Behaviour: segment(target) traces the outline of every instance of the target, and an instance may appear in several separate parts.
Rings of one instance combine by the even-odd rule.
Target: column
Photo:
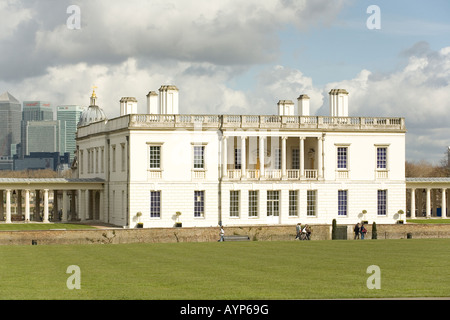
[[[247,137],[243,136],[241,138],[241,179],[245,179],[246,177],[246,138]]]
[[[43,221],[44,223],[48,223],[49,221],[48,219],[49,217],[48,198],[48,189],[44,189],[44,206]]]
[[[260,171],[260,178],[263,179],[264,179],[265,175],[264,168],[264,156],[265,152],[264,143],[265,138],[260,136],[259,139],[259,153]]]
[[[3,199],[4,199],[3,194],[3,190],[0,190],[0,220],[4,221],[4,214]]]
[[[300,178],[304,178],[304,142],[305,138],[304,137],[300,137],[299,140],[299,156],[300,168],[300,172],[299,176]]]
[[[227,138],[226,136],[222,136],[222,179],[224,179],[228,177],[227,168]]]
[[[11,190],[7,189],[6,192],[6,223],[11,223]]]
[[[282,175],[282,179],[286,179],[287,178],[286,173],[286,166],[287,162],[286,155],[287,154],[286,149],[286,144],[287,138],[288,137],[284,136],[282,138],[282,148],[281,153],[282,151],[281,160],[281,165]]]
[[[90,217],[89,213],[91,212],[90,207],[90,192],[89,190],[85,190],[85,207],[84,216],[84,220],[88,220]]]
[[[67,222],[67,218],[68,200],[67,191],[65,190],[63,190],[63,195],[62,202],[63,200],[62,207],[62,216],[61,218],[62,222]]]
[[[55,222],[60,220],[59,218],[59,214],[58,209],[59,211],[58,198],[58,192],[57,190],[53,190],[53,208],[52,221]]]
[[[431,210],[431,192],[430,188],[427,188],[426,191],[426,218],[430,218]]]
[[[30,220],[30,190],[25,190],[25,222],[29,222]]]
[[[411,188],[411,201],[410,199],[411,203],[410,207],[411,213],[411,219],[415,219],[416,218],[415,213],[415,188]]]
[[[21,218],[22,216],[22,190],[17,190],[17,213]]]
[[[322,143],[323,139],[322,137],[318,137],[318,156],[317,154],[318,162],[318,178],[323,178],[323,148]]]
[[[446,189],[444,188],[442,188],[441,206],[441,218],[445,219],[446,217]]]

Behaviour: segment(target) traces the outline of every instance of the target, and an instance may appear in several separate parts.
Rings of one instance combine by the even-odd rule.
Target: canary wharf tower
[[[22,115],[21,106],[20,102],[8,92],[6,92],[0,95],[0,156],[12,156],[11,151],[11,144],[19,144],[21,139],[21,132],[20,127]]]

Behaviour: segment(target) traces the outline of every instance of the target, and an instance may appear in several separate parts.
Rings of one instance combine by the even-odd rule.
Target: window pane
[[[204,146],[194,146],[194,168],[203,169],[204,167]]]
[[[293,149],[292,152],[292,169],[300,169],[299,150],[300,149]]]
[[[160,167],[160,146],[150,146],[150,162],[149,164],[151,169],[159,169]]]
[[[239,191],[230,191],[230,217],[239,217]]]
[[[338,169],[347,169],[347,147],[338,147],[337,150],[337,165]]]
[[[235,169],[241,169],[241,149],[235,149],[235,157],[234,161],[235,165]]]
[[[338,215],[342,216],[346,216],[347,214],[347,190],[339,190],[338,193]]]
[[[204,191],[194,191],[194,217],[202,217],[204,214]]]
[[[158,218],[160,217],[161,207],[161,192],[159,191],[151,191],[150,198],[151,203],[150,204],[150,217],[154,218]]]
[[[274,191],[268,190],[267,193],[267,216],[279,216],[279,191]]]
[[[315,216],[316,214],[316,190],[307,190],[307,216]]]
[[[258,215],[258,191],[250,190],[249,193],[249,217],[257,217]]]
[[[386,169],[387,161],[387,148],[383,147],[379,147],[378,149],[377,147],[377,168],[380,169]]]
[[[387,190],[378,190],[377,203],[377,214],[380,215],[386,215],[386,209],[387,201],[386,203],[387,197]]]
[[[290,190],[289,193],[289,216],[297,216],[298,214],[297,210],[298,192],[297,190]]]

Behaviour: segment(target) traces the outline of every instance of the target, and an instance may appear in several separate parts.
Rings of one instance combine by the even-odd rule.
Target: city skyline
[[[328,115],[328,91],[334,87],[348,90],[350,116],[406,117],[406,160],[411,161],[427,160],[437,165],[444,157],[450,142],[449,131],[450,83],[449,2],[435,0],[426,3],[405,1],[332,1],[248,1],[243,4],[235,1],[221,2],[202,1],[180,2],[155,1],[149,4],[131,0],[123,4],[104,1],[78,1],[73,11],[68,10],[73,3],[65,0],[50,4],[15,0],[0,6],[0,10],[6,18],[0,25],[4,31],[0,38],[0,44],[6,48],[0,62],[3,72],[0,78],[0,91],[8,91],[20,100],[50,100],[53,106],[71,104],[87,106],[92,86],[96,84],[99,103],[109,119],[118,116],[120,97],[131,96],[138,98],[138,113],[145,113],[145,95],[163,84],[174,84],[180,89],[180,113],[247,114],[275,114],[277,100],[295,100],[301,93],[311,96],[311,115]],[[369,11],[373,4],[380,12]],[[74,24],[79,17],[79,28]]]

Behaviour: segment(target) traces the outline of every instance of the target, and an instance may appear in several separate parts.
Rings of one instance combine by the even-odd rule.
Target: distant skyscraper
[[[87,108],[77,105],[62,105],[57,107],[57,118],[61,123],[61,127],[65,121],[65,137],[61,136],[61,145],[64,145],[64,149],[60,150],[61,153],[68,152],[70,153],[70,160],[72,161],[74,156],[74,152],[76,149],[76,137],[77,125],[79,121],[81,113]]]
[[[4,92],[0,97],[0,156],[11,156],[11,144],[19,144],[21,139],[20,123],[21,121],[21,105],[19,101],[8,92]]]
[[[28,155],[32,152],[60,152],[60,125],[59,121],[54,121],[48,120],[46,121],[27,121],[25,129],[25,139],[27,147],[24,154]]]
[[[44,101],[24,101],[23,104],[22,118],[21,127],[21,151],[19,154],[22,159],[24,155],[28,155],[27,137],[26,128],[28,121],[53,121],[53,111],[50,102]]]

